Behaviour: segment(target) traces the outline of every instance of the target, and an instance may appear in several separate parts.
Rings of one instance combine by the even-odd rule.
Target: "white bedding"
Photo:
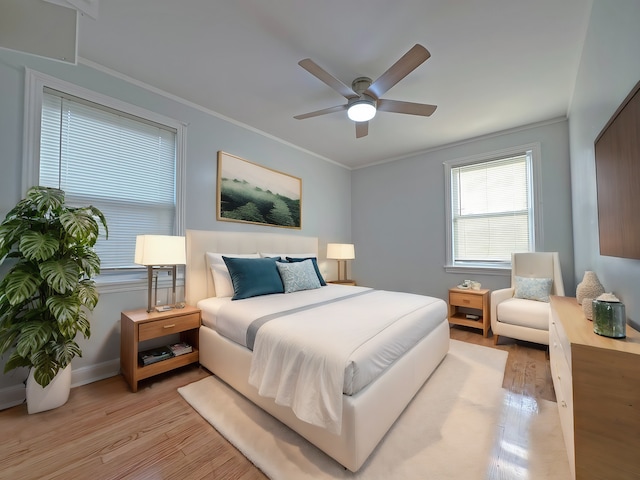
[[[236,301],[221,298],[204,300],[198,303],[203,312],[203,323],[235,342],[246,346],[246,333],[249,326],[255,319],[281,312],[287,313],[309,303],[321,305],[309,310],[298,311],[270,321],[259,330],[256,340],[250,381],[266,396],[276,398],[276,403],[292,407],[298,417],[313,424],[337,431],[341,419],[342,393],[353,394],[361,390],[435,327],[446,315],[446,306],[441,299],[396,292],[375,291],[362,287],[328,286],[323,288],[287,294],[277,294]],[[304,356],[291,350],[291,344],[282,347],[283,330],[294,345],[304,343]],[[323,388],[318,390],[319,378],[324,375]],[[284,377],[281,373],[286,362],[284,370],[289,373]],[[327,346],[333,354],[327,358]],[[336,302],[331,299],[349,297]]]

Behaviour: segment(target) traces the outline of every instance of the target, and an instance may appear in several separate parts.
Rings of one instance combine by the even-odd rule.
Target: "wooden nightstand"
[[[176,368],[199,361],[198,343],[199,337],[199,328],[201,323],[200,310],[193,307],[187,306],[181,309],[175,309],[165,312],[153,312],[149,313],[144,309],[121,312],[121,371],[133,392],[137,391],[139,381]],[[180,333],[180,340],[189,344],[193,347],[193,352],[163,360],[146,366],[141,365],[138,358],[140,342],[173,334]]]
[[[485,338],[488,336],[488,332],[490,325],[490,289],[484,289],[476,290],[470,289],[451,288],[449,291],[449,315],[448,320],[450,324],[461,325],[482,330]],[[475,320],[466,318],[467,313],[480,317]],[[464,313],[458,310],[460,307],[465,309]]]
[[[325,283],[332,284],[347,285],[352,286],[356,286],[356,282],[353,280],[336,280],[334,281],[328,281]]]

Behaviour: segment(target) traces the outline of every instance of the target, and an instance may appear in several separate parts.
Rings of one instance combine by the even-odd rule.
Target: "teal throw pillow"
[[[277,268],[275,258],[236,258],[223,256],[222,258],[227,266],[232,281],[234,292],[232,300],[238,300],[257,296],[284,292],[284,287]]]

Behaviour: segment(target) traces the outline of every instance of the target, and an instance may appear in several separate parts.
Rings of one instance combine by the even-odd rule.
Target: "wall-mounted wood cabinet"
[[[640,202],[640,190],[637,183],[640,178],[640,81],[630,93],[596,139],[595,144],[595,153],[600,251],[600,255],[628,258],[640,259],[640,217],[638,213]]]

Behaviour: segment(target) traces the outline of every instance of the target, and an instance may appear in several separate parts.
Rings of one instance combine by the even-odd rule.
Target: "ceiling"
[[[356,168],[410,155],[421,151],[512,128],[567,115],[580,58],[591,2],[587,0],[344,0],[280,0],[271,3],[260,0],[135,0],[109,0],[101,2],[97,19],[82,15],[79,23],[78,56],[114,70],[349,168]],[[354,123],[342,112],[301,120],[293,119],[295,115],[346,103],[344,98],[298,65],[299,60],[310,58],[348,86],[359,75],[376,79],[417,42],[428,48],[432,57],[389,90],[382,98],[439,105],[432,117],[379,112],[370,123],[368,136],[356,140]]]

